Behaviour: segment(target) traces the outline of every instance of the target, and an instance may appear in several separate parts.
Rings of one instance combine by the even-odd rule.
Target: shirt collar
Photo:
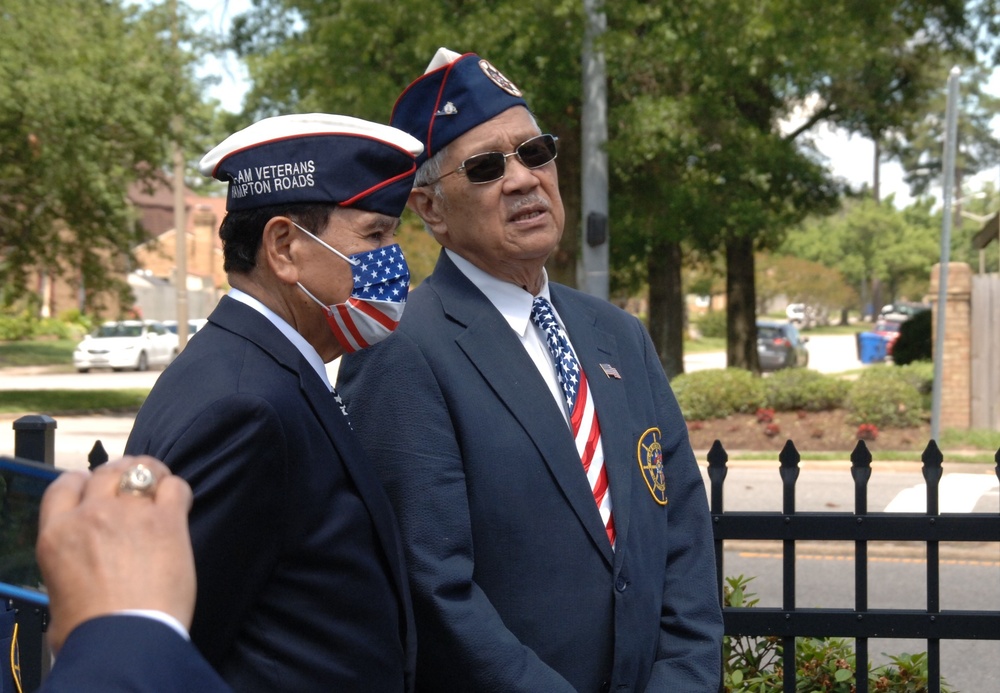
[[[257,299],[250,295],[235,288],[231,288],[228,293],[229,297],[246,305],[264,316],[294,345],[321,378],[328,390],[333,391],[323,360],[313,346],[282,318]]]
[[[517,285],[494,277],[451,250],[444,249],[448,256],[456,266],[487,298],[501,314],[515,332],[523,337],[530,323],[530,315],[534,296]],[[546,270],[542,267],[542,285],[538,295],[550,300],[550,296]]]

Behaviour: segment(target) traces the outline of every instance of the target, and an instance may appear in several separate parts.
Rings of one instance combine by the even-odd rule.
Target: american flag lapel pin
[[[600,363],[599,365],[608,378],[612,378],[620,380],[621,376],[617,369],[610,364],[604,363]]]

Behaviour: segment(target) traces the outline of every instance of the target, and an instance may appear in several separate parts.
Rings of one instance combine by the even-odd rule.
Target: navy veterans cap
[[[229,183],[227,211],[240,211],[278,204],[301,203],[328,203],[399,217],[404,209],[416,170],[415,158],[423,149],[419,141],[399,129],[347,116],[313,113],[278,116],[263,119],[231,135],[204,156],[198,167],[203,174]]]
[[[520,90],[489,62],[472,53],[462,55],[442,47],[437,52],[422,76],[410,84],[397,99],[393,109],[390,124],[411,134],[424,144],[424,153],[417,158],[418,166],[467,131],[515,106],[527,106]]]

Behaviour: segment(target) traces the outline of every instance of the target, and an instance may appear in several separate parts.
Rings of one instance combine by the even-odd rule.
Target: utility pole
[[[185,347],[188,337],[187,254],[186,224],[184,190],[185,159],[183,151],[183,115],[177,112],[172,119],[173,141],[173,191],[175,242],[175,277],[177,330],[179,351]],[[179,18],[177,0],[170,0],[173,17],[173,35],[178,83],[181,75],[181,54],[179,42]]]
[[[955,165],[957,142],[957,108],[960,68],[955,65],[950,72],[948,80],[948,93],[946,111],[946,126],[944,148],[944,168],[942,225],[937,312],[935,319],[935,340],[933,353],[934,373],[932,399],[931,438],[935,441],[940,441],[940,433],[944,343],[947,294],[948,266],[950,261],[950,241],[952,218],[952,200],[954,189]]]
[[[581,261],[578,267],[578,284],[585,293],[607,300],[609,292],[608,265],[609,261],[608,194],[608,169],[606,148],[607,134],[606,77],[604,54],[595,45],[606,29],[606,17],[601,6],[602,0],[583,0],[586,24],[582,50],[582,85],[583,97],[581,122],[582,228]]]

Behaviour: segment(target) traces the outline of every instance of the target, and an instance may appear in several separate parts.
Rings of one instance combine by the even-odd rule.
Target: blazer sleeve
[[[574,691],[567,681],[518,640],[507,628],[473,576],[475,567],[469,506],[461,451],[457,443],[451,416],[468,416],[470,412],[451,412],[434,373],[419,347],[404,333],[396,333],[390,340],[343,359],[336,388],[346,398],[351,420],[395,507],[404,541],[419,632],[417,675],[418,688],[429,690],[491,690],[558,693]],[[405,406],[385,405],[391,402],[406,402]]]
[[[648,334],[640,325],[644,347],[644,356],[663,437],[661,441],[669,496],[668,516],[669,546],[664,584],[658,652],[647,687],[649,691],[676,690],[716,690],[721,681],[721,661],[723,624],[717,588],[713,533],[704,483],[688,438],[686,423]]]
[[[189,521],[198,577],[198,602],[190,635],[201,651],[214,665],[225,657],[237,637],[237,630],[254,607],[254,600],[270,576],[279,555],[283,527],[274,528],[283,521],[282,502],[286,500],[288,445],[280,417],[270,403],[254,395],[235,394],[213,403],[174,436],[161,436],[162,442],[152,446],[128,445],[127,454],[149,454],[164,461],[174,473],[184,477],[197,492]]]
[[[114,615],[94,619],[81,624],[71,633],[55,661],[54,666],[40,688],[40,693],[85,693],[89,692],[112,693],[187,693],[191,691],[214,693],[231,690],[201,656],[193,645],[168,625],[142,616]]]

